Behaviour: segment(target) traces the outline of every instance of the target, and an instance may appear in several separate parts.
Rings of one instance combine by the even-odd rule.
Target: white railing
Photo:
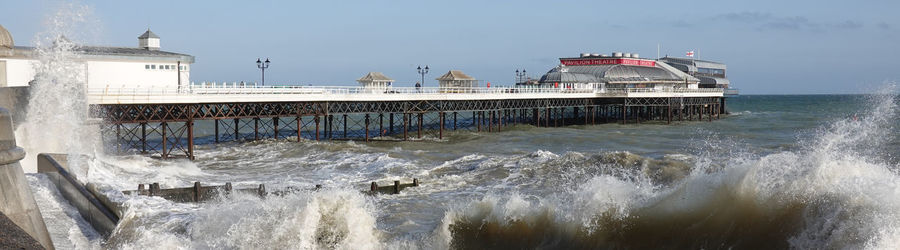
[[[616,94],[639,93],[724,93],[722,88],[699,88],[695,89],[683,88],[604,88],[600,89],[586,88],[518,87],[471,88],[435,87],[423,87],[419,88],[411,87],[376,88],[332,86],[269,86],[207,87],[198,86],[184,87],[108,87],[102,88],[88,88],[88,95],[101,96],[123,96],[188,95],[244,95],[267,94],[281,94],[300,95],[307,94],[330,95],[377,94],[505,94],[531,94],[550,93],[554,94],[577,93]]]

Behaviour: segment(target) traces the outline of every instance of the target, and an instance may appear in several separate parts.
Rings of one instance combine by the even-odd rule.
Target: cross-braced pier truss
[[[634,96],[626,92],[616,95],[578,92],[567,95],[556,92],[543,99],[541,93],[524,94],[507,90],[493,98],[471,93],[466,96],[453,96],[459,93],[410,93],[395,95],[384,95],[376,99],[346,94],[329,98],[297,94],[294,101],[286,101],[282,95],[270,100],[242,92],[231,101],[209,102],[172,101],[162,100],[121,102],[122,96],[116,96],[117,101],[110,101],[110,94],[95,94],[90,97],[93,115],[104,120],[104,134],[116,152],[134,152],[166,158],[177,157],[194,158],[194,147],[198,140],[207,143],[268,139],[317,140],[401,141],[431,139],[441,140],[455,131],[498,132],[518,123],[542,127],[553,127],[618,122],[624,124],[652,121],[670,123],[674,121],[718,119],[724,111],[725,102],[721,90],[714,92],[707,90],[690,95],[667,92],[636,91]],[[199,122],[212,133],[194,134]],[[437,94],[444,98],[428,98]],[[129,97],[136,100],[149,97]]]

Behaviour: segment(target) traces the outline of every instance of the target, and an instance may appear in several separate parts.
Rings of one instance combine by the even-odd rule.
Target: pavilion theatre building
[[[560,65],[552,69],[540,78],[539,83],[546,87],[571,88],[614,89],[627,88],[652,88],[656,89],[679,88],[699,88],[699,79],[661,61],[641,58],[636,54],[615,52],[610,55],[606,55],[585,53],[578,57],[566,58],[560,58]]]

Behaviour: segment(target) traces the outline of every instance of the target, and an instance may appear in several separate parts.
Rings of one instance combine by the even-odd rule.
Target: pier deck
[[[443,139],[449,131],[464,130],[494,132],[513,124],[527,124],[546,127],[613,122],[639,122],[657,119],[670,123],[674,120],[711,120],[724,111],[723,89],[653,89],[645,88],[621,89],[506,88],[404,88],[372,89],[349,87],[290,87],[242,88],[211,87],[199,88],[115,88],[89,89],[87,99],[93,115],[105,121],[104,135],[115,136],[108,140],[117,152],[136,152],[165,158],[182,157],[193,159],[195,122],[210,121],[214,130],[210,142],[289,138],[317,140],[404,140],[430,138]]]

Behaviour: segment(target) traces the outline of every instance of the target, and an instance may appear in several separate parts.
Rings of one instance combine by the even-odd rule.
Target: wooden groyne
[[[306,191],[316,191],[322,189],[323,185],[316,185],[312,188],[292,187],[287,187],[285,189],[267,192],[265,184],[260,184],[256,187],[235,189],[229,181],[223,185],[209,185],[205,186],[198,182],[194,182],[194,186],[188,187],[160,189],[159,183],[139,184],[138,189],[122,191],[124,195],[139,195],[160,197],[175,202],[204,202],[215,199],[219,197],[227,197],[233,194],[242,194],[255,195],[261,197],[265,197],[270,195],[279,196]],[[402,183],[398,180],[393,181],[392,185],[383,185],[379,186],[376,182],[371,182],[369,190],[360,191],[368,195],[387,194],[398,194],[403,190],[407,188],[419,186],[419,180],[415,178],[409,183]]]

